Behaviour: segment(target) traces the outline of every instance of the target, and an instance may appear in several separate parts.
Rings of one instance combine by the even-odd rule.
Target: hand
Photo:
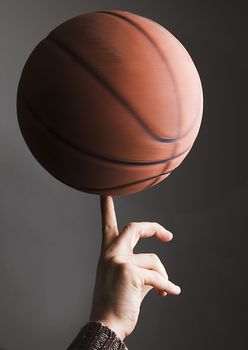
[[[100,257],[98,262],[94,292],[90,317],[90,321],[100,321],[114,331],[121,340],[122,340],[132,332],[136,325],[140,309],[141,302],[150,290],[154,287],[159,295],[164,296],[168,294],[176,295],[180,293],[180,288],[168,280],[168,276],[164,267],[157,255],[153,254],[134,254],[133,250],[139,239],[154,236],[163,241],[170,241],[172,238],[172,234],[159,224],[154,222],[132,222],[127,224],[121,233],[118,232],[113,200],[111,196],[100,195],[102,219],[102,241]]]

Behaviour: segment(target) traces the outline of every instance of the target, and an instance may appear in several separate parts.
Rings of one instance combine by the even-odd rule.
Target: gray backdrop
[[[41,167],[28,150],[18,127],[16,113],[16,89],[23,65],[33,49],[55,26],[76,15],[101,9],[122,9],[148,17],[160,23],[168,29],[180,40],[190,53],[198,69],[204,89],[204,112],[201,130],[192,150],[181,166],[163,182],[143,192],[123,197],[114,196],[120,230],[128,221],[157,221],[174,233],[174,240],[167,244],[151,238],[140,240],[134,252],[156,252],[168,270],[170,279],[182,287],[181,296],[160,298],[153,289],[143,301],[138,323],[134,331],[125,341],[129,349],[212,349],[247,349],[247,230],[246,226],[247,210],[247,91],[248,61],[246,12],[242,1],[236,1],[234,6],[226,1],[173,0],[163,1],[107,1],[46,0],[40,1],[0,0],[0,97],[1,105],[0,130],[0,348],[6,350],[48,350],[65,349],[84,324],[88,321],[101,238],[99,197],[74,190],[56,180]]]

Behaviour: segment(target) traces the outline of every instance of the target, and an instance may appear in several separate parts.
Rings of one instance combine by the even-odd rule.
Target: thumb
[[[102,222],[102,246],[101,250],[104,251],[107,249],[112,242],[117,235],[118,237],[118,227],[115,213],[114,204],[112,196],[106,195],[100,195],[101,214]]]

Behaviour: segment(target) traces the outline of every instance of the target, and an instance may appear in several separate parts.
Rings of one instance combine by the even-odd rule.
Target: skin
[[[135,246],[140,238],[154,237],[162,241],[167,242],[173,238],[172,233],[156,222],[131,222],[127,224],[121,232],[119,232],[116,218],[113,200],[112,196],[101,195],[100,198],[102,225],[102,239],[100,256],[98,261],[94,291],[90,316],[90,321],[99,321],[114,331],[121,340],[124,340],[134,329],[137,323],[141,304],[144,298],[150,290],[154,288],[160,297],[169,294],[174,295],[178,295],[181,291],[180,287],[172,283],[168,278],[166,270],[158,256],[152,253],[146,253],[134,254],[133,250]]]

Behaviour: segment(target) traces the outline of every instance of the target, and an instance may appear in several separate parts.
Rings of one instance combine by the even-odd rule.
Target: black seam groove
[[[102,77],[100,75],[90,64],[82,59],[77,53],[70,49],[66,46],[59,40],[55,36],[50,33],[46,38],[51,40],[58,47],[68,54],[85,69],[113,95],[129,112],[141,125],[148,135],[157,141],[167,143],[171,143],[176,141],[187,135],[191,130],[194,125],[193,123],[192,126],[187,132],[180,136],[175,138],[162,138],[156,135],[152,130],[142,119],[139,115],[127,101]]]
[[[96,11],[93,13],[97,13],[104,14],[116,17],[121,19],[129,23],[130,24],[142,33],[148,40],[151,43],[158,53],[162,61],[163,61],[167,68],[170,74],[172,81],[174,81],[172,72],[167,64],[167,61],[165,57],[161,51],[159,47],[149,34],[141,27],[138,24],[127,17],[118,13],[109,11]],[[198,119],[198,115],[196,112],[196,116],[193,120],[193,121],[188,130],[187,130],[182,134],[176,138],[174,140],[178,140],[182,138],[188,134],[193,128],[195,124]],[[149,21],[157,25],[159,24],[147,18],[148,21]],[[136,16],[140,17],[146,20],[146,18],[138,15]],[[161,28],[163,28],[160,24]],[[179,102],[178,105],[180,105]],[[158,140],[161,141],[161,139]]]
[[[20,86],[19,93],[21,93],[23,99],[32,116],[40,125],[61,142],[65,143],[68,146],[79,152],[91,157],[103,160],[103,161],[121,164],[140,166],[153,165],[164,163],[179,157],[184,154],[190,150],[191,146],[184,151],[177,155],[163,160],[150,162],[140,161],[142,162],[129,161],[114,159],[99,155],[93,152],[84,149],[70,142],[47,125],[45,125],[38,115],[31,106],[26,97],[22,88]]]
[[[95,71],[93,67],[88,63],[82,59],[79,55],[70,49],[66,46],[53,35],[49,34],[47,38],[54,42],[56,45],[66,52],[75,60],[95,78],[117,99],[142,126],[149,136],[156,140],[160,142],[171,143],[177,141],[181,136],[178,138],[161,138],[156,135],[142,119],[138,114],[120,94],[114,89],[112,87],[103,77],[101,77],[99,73]]]
[[[130,24],[143,34],[152,45],[155,49],[159,55],[161,59],[170,73],[170,74],[172,78],[172,73],[169,67],[169,64],[167,67],[167,61],[165,57],[157,44],[146,31],[135,22],[133,21],[129,18],[125,16],[115,12],[107,11],[97,11],[94,13],[98,13],[105,14],[119,18],[129,23]]]
[[[70,186],[75,188],[79,190],[86,191],[105,191],[117,189],[123,188],[140,183],[157,178],[164,175],[171,173],[174,170],[169,170],[171,171],[164,172],[159,174],[145,179],[139,180],[132,182],[116,186],[110,187],[100,188],[84,187],[71,185],[68,183],[66,183]],[[149,186],[150,187],[152,184],[149,185]]]

